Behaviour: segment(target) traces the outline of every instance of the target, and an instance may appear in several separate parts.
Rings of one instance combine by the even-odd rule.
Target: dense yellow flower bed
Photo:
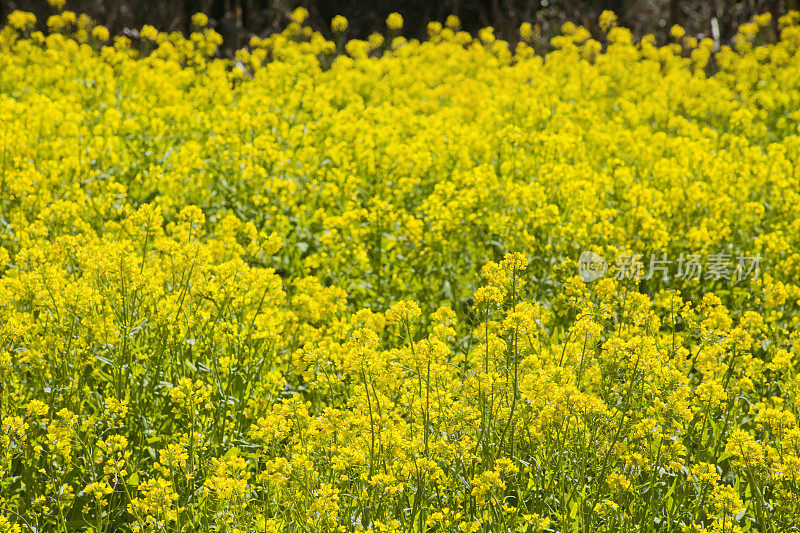
[[[221,38],[197,15],[189,38],[144,27],[137,38],[116,37],[69,11],[52,16],[42,34],[29,14],[14,12],[0,36],[0,531],[336,531],[783,532],[800,523],[800,447],[798,303],[800,299],[800,14],[746,23],[730,48],[690,38],[674,27],[672,44],[636,43],[604,13],[605,38],[594,41],[585,29],[566,25],[544,58],[525,43],[535,29],[523,24],[519,46],[495,40],[489,27],[475,37],[459,31],[457,19],[430,25],[427,41],[403,40],[399,15],[390,16],[388,35],[346,41],[347,20],[334,19],[334,42],[307,29],[300,9],[285,32],[252,42],[231,61],[213,58]],[[615,259],[631,254],[674,260],[666,276],[628,276]],[[589,283],[579,276],[578,256],[590,250],[610,263],[607,275]],[[697,276],[678,275],[676,264],[691,256],[703,259]],[[758,269],[742,273],[742,258],[759,258]],[[707,269],[724,255],[731,271]],[[781,29],[777,43],[765,38],[772,23]]]

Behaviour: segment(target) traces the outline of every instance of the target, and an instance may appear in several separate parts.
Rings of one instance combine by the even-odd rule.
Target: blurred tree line
[[[224,38],[223,53],[229,54],[246,44],[252,35],[264,36],[285,27],[294,8],[302,5],[311,13],[306,23],[330,37],[330,21],[336,15],[344,15],[349,21],[347,38],[365,38],[374,31],[385,32],[385,19],[389,13],[398,12],[404,17],[403,34],[409,38],[424,38],[428,21],[443,21],[452,13],[461,19],[463,29],[474,33],[482,27],[493,26],[496,37],[513,42],[517,41],[519,24],[527,21],[534,25],[538,48],[546,51],[550,38],[559,33],[561,25],[568,20],[581,25],[596,33],[599,14],[604,10],[613,10],[618,16],[620,24],[632,29],[636,37],[651,33],[662,43],[668,39],[669,30],[674,23],[683,26],[689,35],[717,38],[723,44],[729,41],[740,24],[761,13],[772,12],[774,25],[779,16],[792,9],[800,9],[800,0],[445,0],[438,1],[416,0],[170,0],[67,0],[64,9],[87,14],[114,33],[133,33],[147,23],[165,31],[188,31],[191,14],[202,12],[208,15],[213,26]],[[17,9],[34,12],[41,24],[53,11],[46,0],[0,0],[0,19],[4,20],[11,11]]]

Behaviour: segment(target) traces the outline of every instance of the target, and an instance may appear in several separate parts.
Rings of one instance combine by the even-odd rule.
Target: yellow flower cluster
[[[455,17],[429,25],[426,41],[400,37],[404,19],[395,12],[386,19],[388,34],[347,41],[347,19],[333,18],[334,43],[304,25],[310,13],[299,7],[284,31],[251,42],[229,59],[216,54],[221,37],[197,14],[188,37],[145,27],[120,37],[51,1],[58,11],[39,32],[34,16],[15,10],[0,31],[0,531],[443,531],[743,531],[780,532],[800,524],[800,333],[800,14],[792,12],[774,23],[766,14],[742,26],[731,47],[693,38],[676,26],[664,47],[648,36],[637,43],[611,12],[601,14],[602,38],[568,23],[543,57],[528,45],[540,28],[523,23],[516,47],[497,39],[491,27],[470,36]],[[729,257],[731,273],[625,279],[613,258],[621,256]],[[589,283],[578,275],[577,257],[585,249],[610,260],[607,276]],[[738,255],[760,258],[759,275],[736,279]]]

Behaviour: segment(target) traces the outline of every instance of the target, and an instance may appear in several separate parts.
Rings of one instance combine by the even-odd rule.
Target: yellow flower
[[[632,483],[628,480],[626,476],[618,473],[612,473],[606,478],[606,482],[611,490],[617,492],[626,492],[630,491],[632,487]]]
[[[386,20],[387,27],[391,30],[397,31],[402,29],[403,25],[403,17],[398,13],[394,12],[389,14]]]
[[[685,29],[682,27],[678,25],[673,25],[670,29],[670,35],[675,39],[681,39],[685,34]]]
[[[714,508],[717,512],[729,515],[733,515],[737,514],[743,510],[743,503],[739,495],[735,489],[729,485],[720,485],[715,488],[712,494],[712,501]]]
[[[308,19],[309,13],[307,9],[303,7],[298,7],[293,11],[291,15],[291,19],[298,24],[302,24]]]
[[[478,31],[478,36],[481,41],[486,44],[490,44],[495,41],[494,30],[492,27],[485,27]]]
[[[415,302],[409,301],[402,301],[395,304],[387,313],[387,317],[390,321],[403,324],[411,323],[421,316],[421,311],[419,307]]]
[[[600,15],[599,20],[599,25],[604,32],[608,32],[611,27],[617,23],[617,15],[613,12],[608,10],[604,10]]]
[[[176,505],[179,495],[175,493],[171,482],[162,478],[147,479],[138,485],[139,496],[131,500],[128,507],[129,511],[145,523],[155,528],[163,528],[177,519],[177,509]]]
[[[41,417],[46,415],[49,411],[49,407],[45,403],[35,399],[29,402],[26,409],[26,415],[29,417],[33,416],[36,417]]]
[[[208,25],[208,18],[206,14],[201,12],[196,12],[198,13],[193,14],[191,18],[191,24],[196,28],[202,28]]]
[[[10,520],[6,516],[0,515],[0,532],[5,533],[22,533],[22,527],[17,523]]]
[[[97,40],[103,42],[107,41],[110,37],[109,30],[104,26],[98,25],[93,28],[91,32],[92,37]]]
[[[749,433],[738,428],[733,430],[729,437],[725,452],[737,458],[734,464],[747,468],[752,468],[764,465],[764,453],[762,448]]]
[[[763,27],[767,26],[771,23],[772,19],[772,14],[769,12],[765,12],[765,13],[755,16],[753,20],[759,27]]]
[[[32,28],[36,22],[36,16],[32,13],[15,10],[8,15],[8,22],[10,26],[20,30],[24,30]]]
[[[348,26],[348,22],[346,18],[340,15],[333,16],[331,23],[331,30],[337,34],[342,33],[346,31]]]
[[[533,26],[528,22],[523,22],[520,26],[519,31],[521,38],[526,41],[530,41],[533,36]]]
[[[93,482],[87,485],[83,490],[84,493],[92,496],[96,500],[100,502],[104,502],[107,496],[111,494],[114,490],[104,480],[99,482]]]
[[[146,25],[141,28],[140,34],[142,38],[152,41],[156,41],[158,38],[158,32],[156,28],[150,25]]]

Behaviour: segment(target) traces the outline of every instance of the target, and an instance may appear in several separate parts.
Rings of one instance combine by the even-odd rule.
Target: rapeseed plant
[[[188,36],[142,27],[137,36],[116,36],[56,1],[43,33],[32,14],[14,11],[0,36],[0,531],[453,531],[676,531],[788,531],[800,521],[800,422],[797,409],[800,210],[800,13],[778,19],[779,38],[770,40],[768,13],[742,26],[731,47],[695,39],[676,25],[666,46],[647,36],[637,43],[609,11],[600,16],[601,38],[568,23],[545,57],[530,48],[539,27],[523,23],[515,50],[485,27],[476,37],[461,31],[457,17],[429,25],[427,41],[400,38],[403,20],[397,12],[386,18],[387,34],[347,41],[347,19],[333,18],[334,43],[304,25],[309,12],[298,8],[284,32],[253,40],[230,60],[216,56],[221,38],[198,13]],[[700,271],[697,276],[618,279],[619,265],[591,284],[577,275],[576,257],[585,249],[602,257],[730,255],[732,270]],[[738,255],[762,258],[759,274],[734,281]]]

